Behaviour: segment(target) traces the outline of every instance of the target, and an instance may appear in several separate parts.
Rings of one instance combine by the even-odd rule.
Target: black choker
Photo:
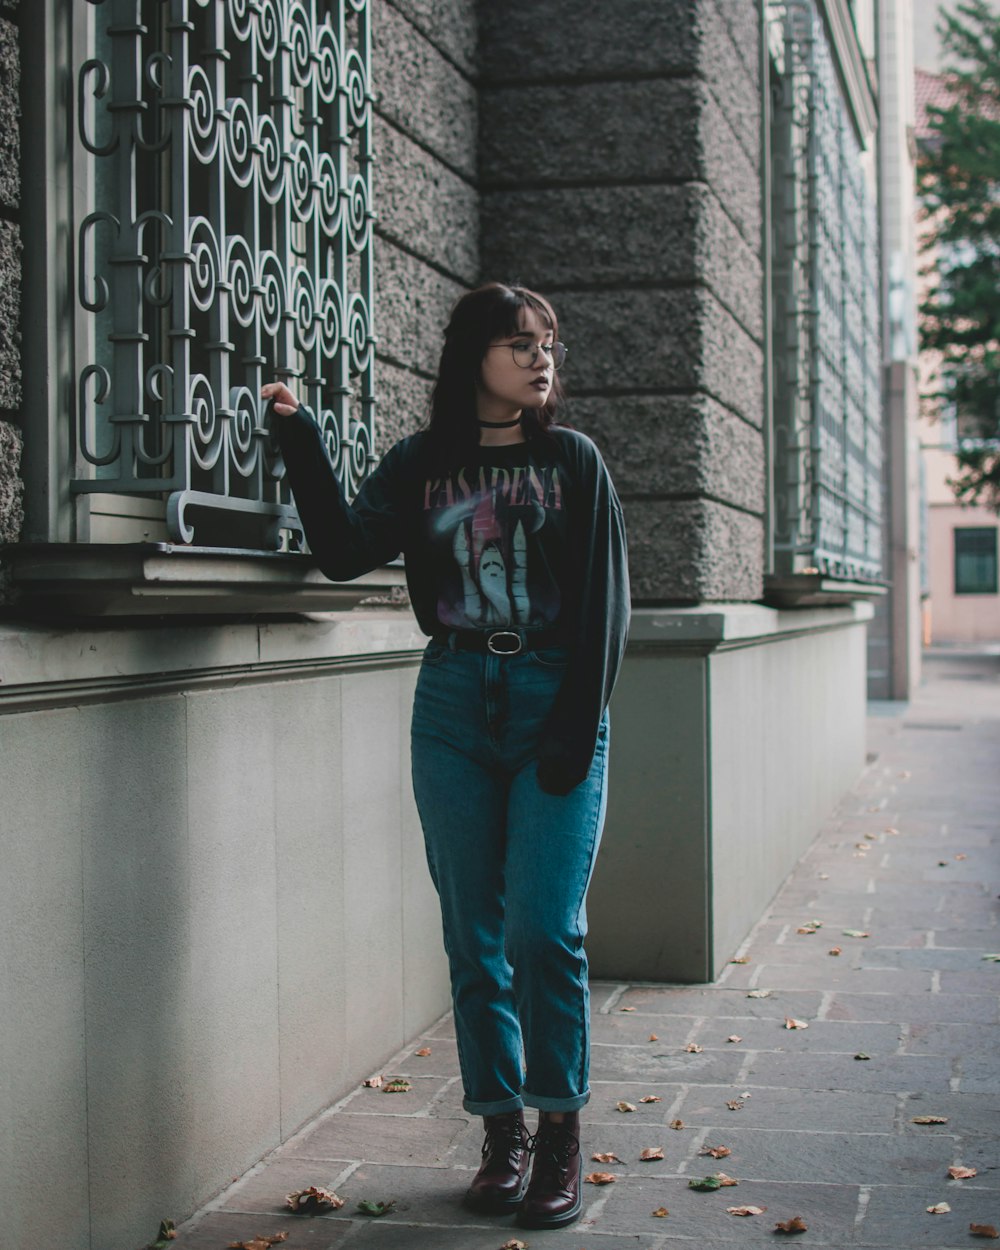
[[[504,422],[494,422],[478,420],[478,425],[482,427],[497,429],[504,429],[511,428],[521,423],[521,418],[520,416],[510,421]]]

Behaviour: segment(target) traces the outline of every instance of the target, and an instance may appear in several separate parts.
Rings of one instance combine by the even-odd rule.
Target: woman
[[[605,814],[608,735],[607,705],[622,657],[630,607],[621,507],[601,457],[590,439],[554,422],[561,395],[556,371],[566,358],[553,310],[544,298],[523,288],[489,284],[460,298],[447,326],[428,428],[392,446],[349,506],[329,465],[315,421],[281,382],[264,387],[308,542],[321,570],[333,580],[350,580],[404,552],[409,593],[420,627],[430,636],[417,681],[412,724],[413,783],[432,877],[440,898],[466,1110],[484,1117],[483,1162],[465,1198],[479,1212],[516,1212],[524,1227],[559,1227],[574,1221],[581,1210],[579,1108],[588,1101],[589,1033],[585,901]],[[539,1109],[538,1132],[528,1137],[523,1106]]]

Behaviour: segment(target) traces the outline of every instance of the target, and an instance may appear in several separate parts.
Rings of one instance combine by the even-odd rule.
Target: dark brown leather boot
[[[579,1113],[565,1113],[562,1121],[556,1123],[541,1113],[538,1132],[534,1139],[534,1159],[528,1190],[518,1212],[517,1223],[527,1228],[559,1228],[574,1222],[580,1214],[582,1206],[580,1183],[581,1166],[579,1136]]]
[[[515,1210],[523,1198],[527,1183],[531,1151],[531,1139],[525,1125],[522,1110],[484,1118],[485,1139],[482,1151],[483,1161],[465,1196],[465,1205],[481,1213],[509,1213]]]

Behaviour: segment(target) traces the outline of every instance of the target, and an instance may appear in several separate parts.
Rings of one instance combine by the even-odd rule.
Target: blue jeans
[[[565,670],[566,650],[554,649],[504,657],[457,650],[433,641],[425,652],[416,689],[412,725],[413,781],[431,875],[440,898],[466,1111],[480,1115],[501,1114],[527,1105],[546,1111],[573,1111],[589,1100],[589,1005],[585,901],[603,826],[606,803],[608,723],[605,716],[588,778],[565,797],[545,794],[536,781],[536,760],[539,737]]]

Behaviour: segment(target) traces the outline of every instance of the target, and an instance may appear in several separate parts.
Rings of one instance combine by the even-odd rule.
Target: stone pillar
[[[17,541],[23,520],[22,487],[19,474],[22,440],[17,420],[21,403],[20,320],[21,254],[19,219],[20,189],[19,94],[19,56],[17,27],[11,19],[18,7],[10,0],[5,0],[0,7],[0,544]]]
[[[640,603],[752,600],[762,595],[764,482],[759,143],[760,139],[759,31],[756,4],[705,0],[554,0],[540,13],[526,0],[480,4],[480,168],[483,277],[522,282],[552,297],[571,355],[565,371],[572,423],[593,436],[606,456],[626,506],[634,598]]]

